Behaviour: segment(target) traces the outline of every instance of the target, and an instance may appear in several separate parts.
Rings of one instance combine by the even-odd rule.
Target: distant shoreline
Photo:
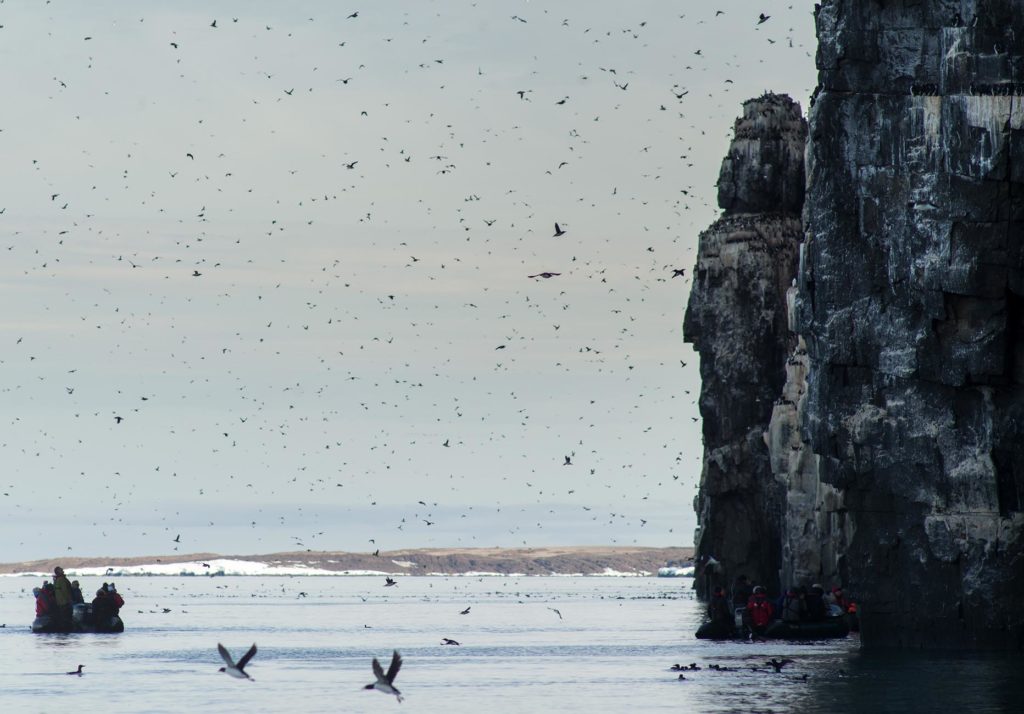
[[[58,565],[70,573],[97,578],[108,574],[112,577],[168,575],[285,575],[350,576],[396,574],[407,576],[448,575],[536,575],[654,575],[662,566],[689,564],[693,557],[693,547],[551,546],[534,548],[442,548],[381,551],[377,554],[339,551],[314,551],[286,552],[258,555],[229,555],[202,553],[125,557],[68,557],[0,564],[0,575],[47,575]]]

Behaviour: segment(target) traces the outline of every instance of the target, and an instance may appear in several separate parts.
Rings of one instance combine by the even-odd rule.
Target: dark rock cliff
[[[704,454],[699,493],[695,505],[699,521],[695,542],[697,556],[713,556],[722,566],[714,578],[724,584],[742,572],[758,582],[776,587],[780,565],[784,488],[773,476],[763,436],[785,379],[784,366],[795,342],[787,326],[786,293],[796,275],[798,246],[802,237],[800,213],[803,202],[806,125],[797,104],[785,96],[768,95],[746,102],[735,126],[735,135],[721,169],[718,201],[725,215],[700,235],[693,285],[684,322],[684,336],[700,354],[702,385],[699,406],[703,421]],[[704,596],[709,580],[698,578],[698,593]]]
[[[806,242],[802,252],[795,326],[805,340],[809,365],[802,415],[805,436],[816,457],[815,477],[840,497],[848,540],[839,570],[861,600],[862,640],[866,646],[942,646],[1020,650],[1024,643],[1024,321],[1024,3],[1012,0],[826,0],[817,11],[819,87],[811,113],[807,163]],[[751,423],[754,399],[737,411],[739,424]]]

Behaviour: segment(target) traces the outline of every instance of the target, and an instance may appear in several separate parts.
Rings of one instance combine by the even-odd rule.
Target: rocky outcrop
[[[816,466],[808,481],[822,481],[813,502],[830,500],[845,522],[825,529],[843,536],[821,556],[860,595],[863,644],[870,646],[945,646],[1005,649],[1024,649],[1024,365],[1024,40],[1024,10],[1012,0],[926,0],[914,3],[873,0],[825,0],[817,12],[819,87],[810,116],[805,244],[801,263],[796,328],[805,340],[809,366],[800,417]]]
[[[782,484],[773,477],[763,436],[783,385],[786,361],[795,340],[787,328],[786,292],[796,275],[798,246],[802,236],[800,216],[803,198],[806,127],[798,105],[786,96],[769,95],[745,102],[742,117],[736,121],[735,135],[720,172],[718,201],[725,215],[700,235],[696,268],[684,323],[684,336],[700,354],[702,386],[699,405],[703,420],[704,458],[699,490],[695,505],[698,517],[695,545],[698,557],[713,556],[721,565],[713,577],[724,584],[742,572],[758,582],[776,586],[779,572],[784,495]],[[715,580],[697,578],[699,595]]]

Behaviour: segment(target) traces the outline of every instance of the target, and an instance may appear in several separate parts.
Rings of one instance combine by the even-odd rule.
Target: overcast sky
[[[698,362],[680,332],[699,232],[714,220],[717,171],[743,100],[770,90],[792,94],[804,107],[815,82],[811,5],[721,0],[717,2],[149,2],[0,0],[1,153],[0,476],[0,559],[178,552],[256,553],[281,550],[565,544],[690,545],[701,453]]]

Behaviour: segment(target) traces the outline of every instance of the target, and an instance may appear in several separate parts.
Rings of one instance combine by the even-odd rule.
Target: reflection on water
[[[1024,712],[1024,658],[1018,656],[910,651],[855,651],[848,657],[848,666],[831,680],[816,680],[813,689],[813,704],[798,710],[804,712],[830,711],[915,712]]]

